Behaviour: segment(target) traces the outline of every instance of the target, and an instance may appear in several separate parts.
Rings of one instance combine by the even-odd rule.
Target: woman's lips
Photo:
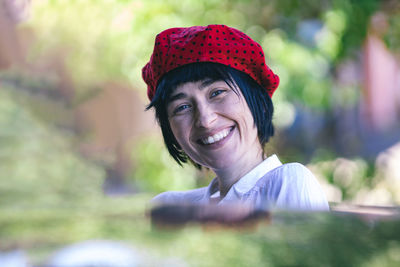
[[[231,133],[234,128],[233,126],[229,128],[226,128],[212,135],[202,138],[201,138],[197,141],[199,144],[206,145],[211,145],[219,142],[223,140]]]

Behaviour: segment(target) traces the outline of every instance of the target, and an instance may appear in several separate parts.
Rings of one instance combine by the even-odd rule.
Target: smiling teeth
[[[212,136],[210,136],[206,138],[201,139],[201,141],[205,144],[212,144],[221,140],[226,137],[229,134],[230,130],[228,129],[226,129]]]

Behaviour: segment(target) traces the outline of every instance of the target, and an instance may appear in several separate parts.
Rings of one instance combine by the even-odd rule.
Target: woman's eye
[[[215,96],[219,95],[225,91],[226,90],[218,89],[220,90],[216,90],[211,93],[211,97],[215,97]]]
[[[175,114],[183,111],[191,107],[187,104],[182,104],[184,105],[181,105],[176,108],[175,107],[174,114]]]

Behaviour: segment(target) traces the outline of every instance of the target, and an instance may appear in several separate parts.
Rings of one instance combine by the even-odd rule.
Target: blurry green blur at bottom
[[[251,227],[228,227],[213,225],[189,225],[179,228],[152,229],[148,218],[144,216],[147,196],[138,195],[134,197],[108,198],[98,198],[94,201],[81,202],[80,206],[72,206],[56,209],[39,209],[25,210],[1,208],[0,222],[1,251],[8,251],[16,248],[26,250],[30,260],[39,266],[45,262],[57,249],[81,241],[94,239],[99,240],[116,240],[130,245],[136,252],[141,266],[159,266],[172,260],[182,263],[178,266],[399,266],[400,243],[399,220],[367,221],[351,215],[344,216],[333,213],[317,214],[273,213],[270,220],[260,221]]]

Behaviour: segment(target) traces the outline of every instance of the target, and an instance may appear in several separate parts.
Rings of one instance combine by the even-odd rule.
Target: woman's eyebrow
[[[180,92],[181,93],[174,94],[170,96],[167,100],[167,104],[168,104],[174,101],[185,98],[188,96],[184,93]]]
[[[210,79],[205,79],[207,80],[202,81],[199,86],[199,89],[202,89],[214,83],[218,82],[218,81]]]

